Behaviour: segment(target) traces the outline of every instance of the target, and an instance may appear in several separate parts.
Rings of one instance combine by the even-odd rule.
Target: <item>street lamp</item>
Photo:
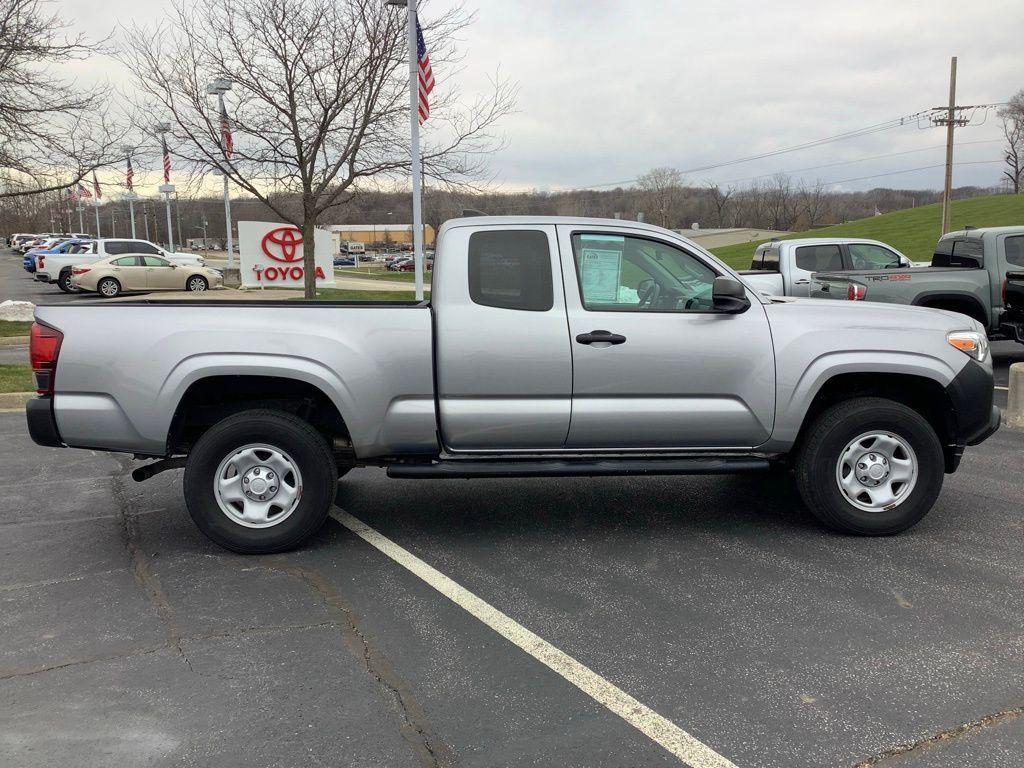
[[[221,174],[220,170],[215,170],[214,175],[223,174],[223,190],[226,226],[226,242],[228,254],[227,270],[234,270],[235,266],[234,262],[232,225],[229,190],[229,179],[226,173]],[[231,89],[232,85],[231,81],[225,78],[216,78],[207,87],[207,95],[217,95],[220,120],[225,120],[226,111],[224,100],[224,94]],[[225,162],[230,161],[230,154],[225,151]]]
[[[165,183],[158,188],[158,192],[165,194],[166,217],[168,240],[169,245],[168,252],[175,253],[172,224],[172,220],[170,196],[175,192],[175,188],[173,184],[169,183],[169,178],[165,176]],[[166,134],[171,131],[170,123],[159,123],[154,128],[155,132],[159,134],[165,146],[166,141]]]

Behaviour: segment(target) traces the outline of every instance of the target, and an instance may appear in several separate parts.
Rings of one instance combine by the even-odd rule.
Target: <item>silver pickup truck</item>
[[[450,220],[440,229],[431,301],[416,303],[265,301],[141,301],[38,307],[30,351],[39,394],[26,408],[31,435],[38,444],[124,452],[153,461],[134,470],[138,481],[170,467],[184,466],[184,494],[190,514],[203,532],[223,546],[246,553],[279,551],[299,544],[325,521],[340,476],[355,466],[385,466],[390,477],[416,479],[601,475],[727,473],[791,467],[806,505],[829,527],[859,534],[889,534],[908,528],[927,514],[967,445],[978,444],[998,428],[991,363],[983,327],[965,316],[936,310],[795,299],[767,299],[704,249],[670,231],[636,222],[556,217],[485,217]]]
[[[761,244],[755,249],[750,270],[740,272],[747,283],[769,296],[798,296],[805,297],[809,295],[814,273],[839,270],[857,271],[908,268],[913,264],[907,257],[891,246],[876,240],[845,238],[801,238],[789,240],[775,240]]]

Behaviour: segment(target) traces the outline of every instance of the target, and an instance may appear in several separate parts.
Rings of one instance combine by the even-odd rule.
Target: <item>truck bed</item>
[[[360,457],[436,450],[431,307],[425,302],[382,302],[138,300],[134,301],[37,307],[37,318],[65,334],[55,378],[54,412],[62,440],[71,446],[163,455],[174,410],[191,385],[203,377],[218,376],[218,384],[230,389],[232,376],[290,376],[317,386],[331,398],[349,428],[354,449]]]

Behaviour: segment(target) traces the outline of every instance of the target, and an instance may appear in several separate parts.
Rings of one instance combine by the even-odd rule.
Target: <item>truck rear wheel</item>
[[[260,554],[284,551],[300,544],[320,528],[327,516],[336,492],[337,470],[333,456],[325,439],[306,422],[286,412],[260,409],[235,414],[217,423],[202,436],[187,458],[184,480],[184,493],[190,515],[201,531],[217,544],[242,554]]]
[[[941,443],[932,426],[920,415],[905,405],[887,399],[866,397],[845,401],[828,408],[809,427],[806,439],[799,451],[795,464],[797,485],[804,502],[819,520],[834,530],[861,535],[889,535],[908,529],[918,522],[933,506],[941,489],[944,476],[944,463]]]

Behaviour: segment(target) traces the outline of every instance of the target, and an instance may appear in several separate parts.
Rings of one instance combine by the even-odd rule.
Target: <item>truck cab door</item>
[[[431,284],[436,330],[435,353],[440,428],[443,446],[452,451],[526,451],[562,448],[568,431],[572,392],[572,360],[566,324],[564,295],[554,226],[517,225],[473,226],[447,228]]]
[[[810,293],[812,274],[819,272],[841,271],[845,268],[842,250],[838,243],[808,245],[796,247],[789,261],[790,288],[789,295],[797,297],[808,297]]]
[[[724,271],[700,252],[651,230],[608,226],[558,226],[573,363],[572,415],[566,448],[597,450],[750,449],[767,440],[773,428],[775,404],[775,366],[773,345],[765,309],[753,291],[747,291],[751,306],[739,315],[716,312],[711,298],[713,279]]]

